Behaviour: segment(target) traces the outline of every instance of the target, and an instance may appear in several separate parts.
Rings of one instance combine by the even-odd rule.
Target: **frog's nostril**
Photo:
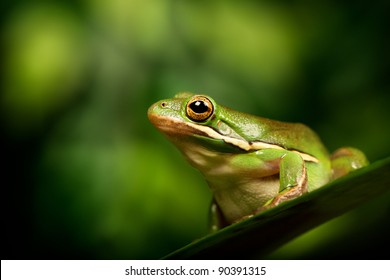
[[[167,103],[166,105],[166,102],[162,102],[161,105],[161,107],[164,107],[162,108],[166,107]]]

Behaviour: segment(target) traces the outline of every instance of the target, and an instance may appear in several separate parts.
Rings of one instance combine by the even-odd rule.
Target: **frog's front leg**
[[[213,197],[209,210],[209,218],[208,229],[209,233],[213,233],[218,231],[220,229],[228,225],[228,224],[223,215],[220,208],[219,207],[214,198]]]
[[[257,159],[258,161],[258,168],[252,171],[263,176],[273,176],[279,174],[279,190],[264,204],[255,209],[251,214],[244,216],[234,222],[238,222],[246,219],[260,212],[278,205],[283,202],[300,196],[308,191],[308,180],[305,162],[299,153],[280,149],[264,149],[253,153],[251,158],[246,157],[247,161]],[[255,164],[251,164],[251,166],[255,166]]]
[[[300,196],[308,191],[308,182],[307,173],[306,169],[305,162],[299,153],[287,151],[281,158],[280,162],[279,171],[280,185],[279,194],[274,198],[269,201],[263,206],[259,207],[254,213],[258,213],[270,208],[274,207],[285,201],[287,201]]]

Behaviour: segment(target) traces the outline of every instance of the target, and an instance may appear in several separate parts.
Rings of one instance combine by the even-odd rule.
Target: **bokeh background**
[[[201,175],[189,166],[174,147],[151,126],[146,115],[147,108],[157,100],[172,97],[176,92],[185,91],[209,94],[220,103],[239,110],[280,120],[306,123],[317,131],[330,151],[347,144],[364,150],[371,162],[387,157],[390,151],[389,130],[390,111],[389,8],[388,1],[363,2],[326,0],[314,1],[226,1],[124,0],[94,1],[90,0],[38,1],[17,0],[2,4],[1,17],[2,51],[1,129],[2,151],[2,209],[3,233],[2,258],[115,259],[151,259],[158,258],[206,234],[208,206],[211,198],[208,188]],[[351,212],[308,232],[272,254],[268,258],[375,258],[375,251],[388,243],[389,194],[372,201]]]

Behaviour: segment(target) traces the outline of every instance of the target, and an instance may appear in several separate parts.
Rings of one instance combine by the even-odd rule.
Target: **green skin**
[[[189,162],[203,174],[213,194],[213,201],[210,209],[211,217],[210,230],[215,231],[225,226],[242,220],[262,211],[316,189],[337,178],[368,164],[366,157],[362,152],[354,148],[339,148],[331,157],[317,135],[309,128],[303,124],[280,122],[236,111],[217,104],[211,97],[204,95],[195,95],[188,93],[181,93],[170,99],[162,100],[152,105],[148,111],[148,116],[153,125],[168,137],[171,142],[180,150]],[[213,110],[196,121],[193,117],[198,115],[189,105],[199,100],[208,100],[208,105]]]

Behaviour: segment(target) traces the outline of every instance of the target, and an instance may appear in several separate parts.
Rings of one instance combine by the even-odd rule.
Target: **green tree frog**
[[[204,176],[211,190],[213,197],[210,210],[211,220],[210,227],[211,231],[215,231],[225,226],[242,220],[262,211],[316,189],[337,178],[368,164],[366,157],[360,150],[349,147],[340,148],[330,155],[315,132],[303,124],[281,122],[236,111],[218,104],[210,96],[188,93],[179,93],[174,98],[158,101],[148,109],[148,116],[152,124],[165,135],[182,153],[189,163],[200,171]]]

